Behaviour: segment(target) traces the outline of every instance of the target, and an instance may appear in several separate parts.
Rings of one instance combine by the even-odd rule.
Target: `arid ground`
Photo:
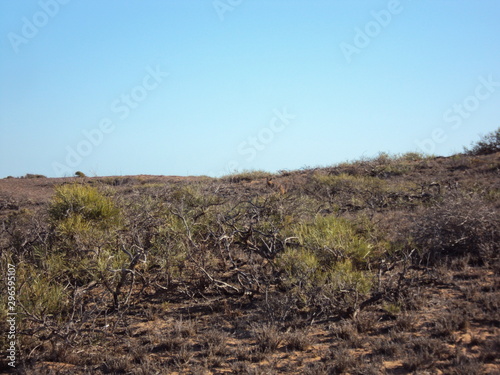
[[[487,155],[456,155],[444,158],[409,154],[396,157],[383,154],[376,158],[345,163],[330,167],[271,173],[252,171],[219,178],[200,177],[142,176],[54,178],[8,178],[0,180],[0,236],[2,289],[6,285],[8,263],[16,266],[16,369],[12,369],[2,357],[0,372],[37,374],[500,374],[500,262],[498,249],[500,220],[500,152]],[[7,348],[7,295],[1,293],[1,352]]]

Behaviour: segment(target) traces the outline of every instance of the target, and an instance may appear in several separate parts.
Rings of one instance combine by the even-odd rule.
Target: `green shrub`
[[[321,217],[315,219],[312,223],[308,223],[296,225],[293,229],[293,235],[297,237],[301,246],[313,252],[318,258],[321,264],[331,267],[338,261],[349,259],[358,264],[364,264],[368,259],[372,249],[372,245],[370,244],[356,232],[356,229],[353,224],[344,219],[333,216]]]
[[[60,222],[66,220],[73,220],[77,223],[88,223],[98,224],[105,227],[116,223],[119,215],[119,211],[110,198],[105,196],[94,187],[78,184],[62,185],[56,189],[56,194],[49,209],[49,214],[51,219],[56,222]]]
[[[18,289],[18,299],[26,310],[31,314],[39,318],[51,316],[60,318],[67,312],[66,308],[70,305],[70,292],[63,282],[57,278],[62,270],[61,266],[57,266],[53,268],[55,260],[51,259],[46,265],[38,266],[32,264],[24,263],[17,266],[16,273]]]
[[[46,272],[52,273],[58,264],[51,262],[56,260],[55,256],[61,254],[63,261],[68,265],[66,275],[72,282],[82,285],[91,281],[103,281],[110,269],[122,269],[125,263],[124,254],[116,247],[117,231],[120,227],[121,221],[120,212],[110,197],[106,196],[94,187],[78,184],[59,186],[48,210],[53,232],[53,239],[51,251],[40,256],[42,263],[47,265]],[[116,272],[112,276],[116,278]]]
[[[276,266],[281,272],[281,284],[290,295],[292,300],[297,301],[295,307],[313,316],[319,312],[328,314],[349,311],[358,303],[359,295],[368,293],[371,288],[371,276],[365,269],[370,259],[372,247],[363,237],[356,233],[354,226],[345,220],[330,216],[317,218],[312,223],[296,225],[289,230],[299,243],[290,244],[276,259]]]
[[[495,153],[500,151],[500,127],[494,131],[486,135],[482,136],[480,140],[474,144],[472,146],[470,149],[465,148],[465,153],[471,155],[485,155]]]
[[[83,172],[79,171],[77,171],[76,173],[75,171],[75,176],[78,177],[86,177],[86,176]]]
[[[316,255],[312,252],[302,248],[298,249],[289,248],[279,255],[276,261],[279,269],[286,275],[285,281],[285,285],[289,287],[294,285],[305,286],[319,283],[323,278],[321,272],[320,263]]]

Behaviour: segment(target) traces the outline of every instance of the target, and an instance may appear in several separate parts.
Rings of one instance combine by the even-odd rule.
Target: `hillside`
[[[500,221],[500,152],[487,155],[456,155],[449,157],[428,157],[412,153],[396,157],[383,154],[376,158],[345,163],[330,167],[271,173],[253,171],[222,177],[137,176],[58,178],[8,178],[0,180],[0,236],[2,284],[7,285],[9,264],[15,266],[16,372],[32,374],[279,374],[500,374],[500,262],[498,250]],[[8,296],[0,295],[1,330],[8,333]],[[1,335],[0,346],[9,348],[6,335]],[[6,372],[13,369],[3,361],[0,370]]]

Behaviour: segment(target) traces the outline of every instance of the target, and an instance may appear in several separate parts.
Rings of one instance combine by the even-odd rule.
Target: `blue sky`
[[[53,177],[71,175],[78,170],[92,176],[146,174],[219,176],[236,170],[261,169],[272,171],[331,165],[343,161],[375,156],[380,152],[399,153],[415,151],[444,155],[460,152],[467,145],[500,126],[500,1],[402,0],[379,1],[329,0],[128,0],[118,1],[86,0],[0,1],[0,177],[38,173]]]

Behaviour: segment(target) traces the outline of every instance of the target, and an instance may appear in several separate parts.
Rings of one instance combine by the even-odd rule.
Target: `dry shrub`
[[[212,357],[226,356],[229,352],[227,345],[227,340],[228,338],[226,333],[220,329],[215,329],[215,328],[206,332],[203,339],[203,344],[207,351],[207,356]]]
[[[467,311],[455,309],[439,317],[434,324],[435,335],[439,337],[448,337],[452,336],[454,332],[461,330],[466,330],[470,324],[468,315]]]
[[[285,336],[285,340],[287,349],[291,350],[304,351],[308,349],[312,343],[312,338],[308,334],[307,330],[294,330],[296,331],[288,332]]]
[[[342,346],[338,346],[340,347],[331,348],[324,359],[329,365],[328,368],[328,374],[339,374],[350,373],[357,366],[358,362],[357,358],[353,354],[350,350]]]
[[[415,337],[407,344],[406,353],[406,357],[403,363],[403,367],[408,371],[415,371],[433,368],[438,360],[444,358],[449,354],[446,345],[441,341],[424,337]]]
[[[355,318],[354,321],[357,330],[359,334],[368,333],[374,330],[378,321],[378,318],[376,314],[368,312],[360,312]]]
[[[396,358],[400,356],[403,350],[400,343],[395,342],[384,338],[379,338],[374,340],[373,345],[373,350],[375,354],[385,357],[392,358]]]
[[[284,339],[282,332],[281,333],[276,325],[268,324],[254,326],[253,333],[257,341],[257,345],[260,352],[267,353],[276,351],[283,341]]]
[[[498,245],[500,238],[498,230],[500,226],[500,214],[495,208],[488,205],[477,195],[454,194],[446,197],[439,203],[434,206],[425,208],[413,215],[414,222],[402,240],[406,241],[410,237],[414,246],[419,250],[419,261],[435,264],[442,259],[468,256],[473,264],[486,264],[498,257]]]

